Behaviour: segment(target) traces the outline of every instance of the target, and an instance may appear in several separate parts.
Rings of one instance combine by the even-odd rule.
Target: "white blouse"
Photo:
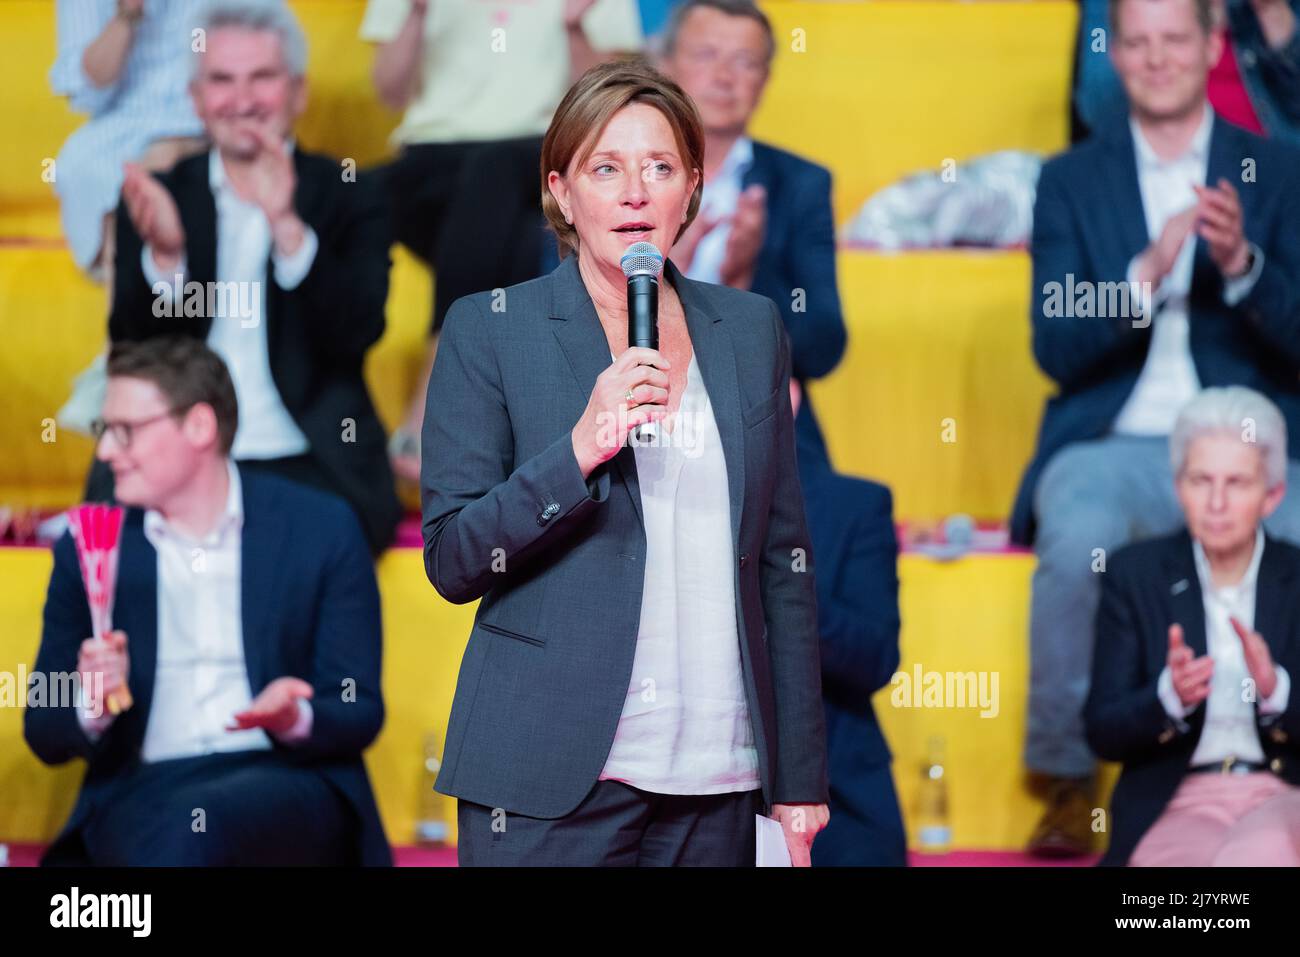
[[[710,400],[693,355],[685,391],[669,432],[661,421],[658,437],[633,444],[646,532],[646,563],[640,621],[631,680],[615,738],[600,779],[621,781],[645,791],[673,794],[718,794],[759,788],[757,753],[744,690],[734,592],[734,560],[726,463]]]

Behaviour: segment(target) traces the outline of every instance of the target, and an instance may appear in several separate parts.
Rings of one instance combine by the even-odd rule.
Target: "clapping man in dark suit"
[[[48,765],[83,757],[89,765],[71,817],[43,859],[43,864],[143,865],[388,865],[391,859],[361,755],[382,726],[380,596],[360,524],[345,503],[332,495],[240,467],[228,459],[239,416],[232,382],[222,361],[197,339],[177,336],[118,346],[112,352],[97,454],[113,471],[119,501],[129,507],[122,526],[112,634],[96,640],[75,547],[69,534],[56,543],[35,675],[79,674],[86,699],[29,705],[24,714],[25,740]],[[104,706],[125,687],[134,703],[119,714]]]
[[[190,93],[214,148],[182,162],[157,180],[139,168],[127,169],[118,219],[117,274],[109,334],[114,343],[182,332],[207,342],[229,366],[243,413],[232,456],[247,468],[271,472],[339,494],[355,508],[374,552],[390,543],[401,512],[386,451],[386,440],[362,376],[365,353],[382,336],[388,285],[390,230],[385,202],[376,185],[328,158],[304,152],[292,144],[293,124],[306,106],[304,39],[293,16],[278,4],[221,0],[207,8],[196,28],[204,30],[206,49],[198,54]]]

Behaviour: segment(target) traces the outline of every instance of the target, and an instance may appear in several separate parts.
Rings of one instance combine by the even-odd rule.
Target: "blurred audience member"
[[[542,137],[556,107],[574,79],[611,53],[638,49],[642,42],[635,0],[539,0],[525,4],[504,0],[369,0],[361,29],[363,39],[379,44],[374,61],[374,82],[383,102],[404,115],[393,137],[402,152],[383,172],[398,240],[432,266],[435,282],[430,351],[403,423],[394,435],[391,451],[398,475],[419,481],[419,442],[428,378],[441,326],[449,305],[463,295],[523,282],[542,273],[544,228],[538,184]]]
[[[1100,758],[1124,763],[1112,798],[1109,850],[1101,863],[1140,866],[1300,866],[1300,716],[1288,671],[1300,668],[1300,549],[1266,535],[1261,524],[1284,499],[1288,472],[1286,423],[1277,407],[1253,389],[1208,388],[1181,412],[1170,437],[1171,466],[1186,528],[1164,538],[1129,546],[1114,554],[1102,584],[1092,682],[1085,713],[1088,740]]]
[[[1217,117],[1206,100],[1207,78],[1222,49],[1222,36],[1210,29],[1209,0],[1125,0],[1116,7],[1112,54],[1130,101],[1130,120],[1046,163],[1040,177],[1034,215],[1032,317],[1034,357],[1059,388],[1044,411],[1036,453],[1023,479],[1012,518],[1012,538],[1037,549],[1030,624],[1032,665],[1025,761],[1046,780],[1050,804],[1031,841],[1031,851],[1073,855],[1090,846],[1093,756],[1084,738],[1083,715],[1093,651],[1092,624],[1108,553],[1133,540],[1169,533],[1182,524],[1164,447],[1178,412],[1203,386],[1246,384],[1271,396],[1295,430],[1300,421],[1300,157],[1292,147],[1257,137]],[[1286,502],[1268,519],[1275,535],[1300,540],[1300,509]]]
[[[643,34],[648,39],[655,37],[664,28],[668,21],[674,5],[673,0],[638,0],[637,4]]]
[[[1211,14],[1214,28],[1224,32],[1222,52],[1210,69],[1207,94],[1211,105],[1221,117],[1254,133],[1300,143],[1300,31],[1296,31],[1300,0],[1211,0]],[[1124,88],[1112,63],[1112,41],[1117,39],[1116,30],[1105,36],[1113,0],[1081,0],[1080,32],[1074,105],[1080,120],[1092,131],[1100,131],[1106,126],[1124,122],[1127,110]],[[1152,48],[1152,55],[1178,55],[1177,49]]]
[[[217,354],[192,337],[176,335],[113,349],[97,454],[116,473],[119,502],[128,507],[121,534],[113,633],[94,639],[90,612],[73,539],[66,533],[56,545],[36,674],[79,674],[82,701],[45,701],[24,711],[25,738],[36,755],[49,765],[83,757],[89,765],[71,817],[42,860],[44,864],[139,865],[388,865],[392,862],[361,755],[382,725],[380,603],[374,571],[360,526],[346,504],[335,497],[238,467],[228,458],[240,413],[229,373]],[[105,702],[126,687],[134,700],[129,709],[115,713]]]
[[[813,866],[906,865],[906,836],[891,771],[891,754],[875,716],[870,696],[890,682],[899,664],[898,551],[889,489],[874,482],[835,473],[822,446],[805,434],[796,434],[796,452],[812,548],[817,561],[816,589],[829,766],[830,820],[812,847]],[[796,418],[803,394],[796,379],[791,379],[791,398]]]
[[[180,332],[205,340],[229,365],[243,414],[231,455],[242,464],[336,492],[356,508],[373,550],[380,551],[391,541],[401,513],[386,452],[386,440],[362,376],[364,356],[384,332],[391,232],[383,196],[371,176],[345,177],[336,161],[295,148],[291,132],[306,103],[305,42],[292,13],[262,0],[216,0],[201,19],[207,50],[197,56],[190,86],[196,109],[215,148],[183,161],[157,180],[137,166],[128,166],[118,224],[119,259],[109,338],[115,342]],[[92,482],[91,495],[102,498],[103,491]]]
[[[673,260],[690,278],[751,290],[771,298],[781,310],[792,345],[793,374],[802,384],[831,372],[844,354],[846,334],[837,287],[830,172],[806,160],[749,137],[747,130],[769,77],[776,44],[769,20],[750,0],[683,0],[674,11],[662,39],[662,67],[695,100],[704,122],[706,139],[704,193],[699,215],[671,251]],[[796,432],[825,447],[810,403],[804,400]]]
[[[203,147],[202,126],[185,91],[191,65],[191,31],[204,0],[57,0],[57,56],[49,78],[55,93],[68,97],[72,109],[90,116],[67,140],[56,159],[55,186],[60,198],[63,231],[76,264],[99,281],[111,281],[113,270],[113,215],[118,203],[125,161],[135,160],[147,169],[161,171]]]

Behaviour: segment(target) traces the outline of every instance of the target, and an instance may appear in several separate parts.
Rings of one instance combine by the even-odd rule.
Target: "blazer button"
[[[1158,737],[1158,743],[1163,744],[1171,740],[1175,735],[1174,729],[1167,727],[1162,731]]]
[[[559,507],[557,503],[549,503],[538,516],[538,524],[543,526],[549,522],[554,515],[558,513]]]
[[[1280,774],[1283,767],[1283,762],[1281,758],[1275,758],[1269,763],[1270,770],[1274,773]]]
[[[748,554],[743,552],[740,556],[739,561],[740,568],[744,568],[746,566],[748,559]]]
[[[1285,730],[1279,727],[1276,727],[1271,730],[1270,735],[1273,741],[1280,744],[1284,743],[1288,740],[1288,736]]]

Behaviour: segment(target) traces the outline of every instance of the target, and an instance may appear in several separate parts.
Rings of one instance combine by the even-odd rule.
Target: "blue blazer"
[[[757,260],[751,290],[776,302],[790,339],[793,375],[802,383],[828,375],[841,360],[848,341],[837,286],[835,237],[832,210],[832,178],[828,169],[757,140],[753,144],[753,162],[743,178],[743,186],[762,185],[767,192],[767,220],[764,242]],[[796,431],[800,438],[826,449],[811,403],[805,397],[796,420]],[[797,312],[794,290],[804,290],[804,298]]]
[[[838,791],[851,794],[858,771],[889,763],[891,755],[874,713],[870,696],[889,683],[899,664],[898,548],[892,513],[892,496],[887,486],[834,472],[826,458],[817,456],[815,448],[799,443],[799,466],[813,548],[821,570],[816,578],[822,671],[832,786]]]
[[[481,598],[459,673],[436,790],[468,801],[536,817],[557,818],[571,813],[592,789],[608,757],[631,681],[645,575],[646,542],[634,449],[626,446],[584,480],[572,451],[571,430],[583,413],[598,375],[611,364],[608,341],[572,255],[547,276],[511,287],[499,298],[488,292],[458,299],[448,313],[429,387],[428,406],[441,414],[426,417],[421,450],[425,571],[440,595],[457,604]],[[771,301],[748,292],[687,280],[669,260],[664,273],[681,298],[696,358],[712,404],[727,464],[736,615],[744,683],[766,803],[826,803],[826,758],[812,557],[796,463],[789,393],[790,354],[779,312]]]
[[[1198,656],[1208,653],[1204,607],[1189,534],[1185,531],[1128,546],[1114,554],[1102,579],[1102,595],[1096,618],[1096,641],[1090,690],[1085,709],[1085,729],[1089,745],[1102,760],[1122,762],[1123,768],[1111,798],[1110,843],[1101,865],[1123,865],[1167,805],[1185,775],[1205,723],[1204,703],[1184,720],[1189,729],[1181,732],[1157,699],[1157,679],[1167,660],[1169,626],[1181,624],[1187,645]],[[1257,578],[1255,628],[1267,642],[1274,660],[1292,675],[1300,675],[1300,549],[1267,536]],[[1256,716],[1264,757],[1287,782],[1300,786],[1300,696],[1293,692],[1283,715]]]
[[[361,755],[380,730],[385,712],[380,690],[381,628],[379,597],[370,551],[356,515],[342,499],[285,480],[240,470],[244,504],[241,607],[245,658],[254,697],[274,678],[293,675],[313,684],[313,729],[305,741],[289,746],[270,738],[283,758],[314,768],[351,806],[357,818],[357,864],[391,865],[391,857]],[[122,530],[113,625],[128,635],[130,659],[129,686],[135,706],[117,718],[95,743],[84,734],[73,707],[37,707],[24,710],[24,733],[29,746],[42,761],[53,766],[80,757],[89,763],[73,812],[56,843],[71,839],[123,771],[139,760],[151,703],[157,655],[157,552],[144,534],[142,509],[128,509]],[[75,672],[80,643],[92,634],[90,614],[73,541],[67,533],[56,544],[36,670],[45,674]],[[344,701],[339,690],[346,679],[355,681],[356,701]]]
[[[1040,367],[1058,386],[1043,412],[1036,451],[1022,479],[1011,517],[1011,539],[1025,546],[1034,538],[1033,492],[1042,469],[1056,452],[1068,444],[1105,436],[1134,387],[1150,346],[1153,324],[1137,329],[1129,319],[1044,317],[1044,304],[1052,282],[1123,282],[1130,260],[1149,244],[1132,138],[1127,122],[1046,162],[1038,183],[1032,238],[1033,284],[1030,297],[1034,355]],[[1221,176],[1233,183],[1242,200],[1245,237],[1264,252],[1264,266],[1251,292],[1234,308],[1223,302],[1223,280],[1203,241],[1197,237],[1189,302],[1189,346],[1202,386],[1244,385],[1265,393],[1280,407],[1292,435],[1300,428],[1300,229],[1300,150],[1247,133],[1216,116],[1210,141],[1207,182],[1214,184]],[[1255,182],[1241,182],[1245,169],[1253,169]]]

